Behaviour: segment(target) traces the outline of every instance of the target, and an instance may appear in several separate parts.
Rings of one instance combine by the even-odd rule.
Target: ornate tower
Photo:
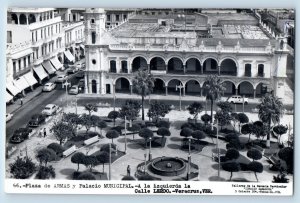
[[[85,32],[86,46],[85,44],[86,52],[86,66],[85,89],[85,93],[94,93],[99,94],[103,93],[103,77],[103,69],[104,65],[103,58],[104,60],[103,52],[103,48],[105,45],[103,38],[105,31],[105,23],[106,15],[104,9],[100,8],[90,8],[86,9],[85,16]]]

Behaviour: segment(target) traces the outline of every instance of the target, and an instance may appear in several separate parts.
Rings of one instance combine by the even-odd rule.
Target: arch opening
[[[179,74],[184,74],[183,63],[179,58],[171,58],[168,62],[168,73]]]
[[[241,95],[245,95],[247,97],[254,97],[254,89],[253,85],[249,82],[247,81],[243,81],[245,82],[240,83],[238,87],[238,94]]]
[[[183,85],[181,81],[177,79],[171,79],[173,80],[169,81],[168,86],[168,94],[175,95],[179,95],[180,91],[177,87],[176,89],[176,86]]]
[[[226,59],[224,60],[223,60],[220,66],[220,75],[224,75],[237,76],[237,66],[234,60],[230,59]]]
[[[123,78],[119,78],[116,80],[115,87],[115,92],[118,93],[130,93],[130,83],[128,79],[126,78],[121,77]]]
[[[218,65],[216,60],[211,58],[209,58],[205,60],[203,64],[203,74],[218,74]]]
[[[132,62],[132,72],[135,72],[139,70],[147,70],[148,68],[147,62],[145,58],[141,57],[136,57]]]
[[[202,70],[201,72],[201,65],[198,59],[194,58],[189,58],[191,59],[187,60],[186,65],[186,73],[193,74],[201,74]]]
[[[200,95],[201,93],[201,88],[199,82],[195,80],[189,80],[185,85],[185,94],[188,95]]]

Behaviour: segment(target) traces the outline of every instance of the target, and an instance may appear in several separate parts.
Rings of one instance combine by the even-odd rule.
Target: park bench
[[[73,146],[63,152],[63,157],[65,158],[72,154],[73,153],[77,150],[77,148],[74,144]]]
[[[98,135],[95,136],[84,141],[84,145],[87,145],[85,146],[90,145],[99,141]]]
[[[262,153],[262,155],[264,155],[264,151],[265,151],[263,148],[258,145],[254,144],[252,147],[252,149],[256,149]]]

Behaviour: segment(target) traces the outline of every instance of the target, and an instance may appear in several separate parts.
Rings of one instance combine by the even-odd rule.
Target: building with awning
[[[38,65],[38,66],[33,68],[34,71],[37,75],[41,82],[44,78],[48,77],[48,75],[42,66],[43,65]]]
[[[58,70],[62,68],[63,66],[63,64],[61,64],[57,57],[55,57],[51,59],[50,60],[55,69]]]
[[[36,84],[37,83],[38,83],[36,79],[34,77],[32,72],[29,72],[24,75],[23,76],[30,86],[32,86]]]
[[[51,75],[55,73],[56,71],[56,70],[50,62],[48,59],[47,61],[43,62],[42,65],[45,69],[49,75]]]
[[[6,91],[6,103],[10,102],[13,98],[13,96]]]
[[[15,86],[14,85],[12,82],[6,82],[6,87],[9,92],[14,96],[15,96],[19,93],[22,91],[20,90]]]
[[[64,50],[64,54],[67,59],[71,62],[75,62],[75,58],[69,50],[65,51]]]
[[[13,79],[13,84],[20,90],[22,91],[29,87],[30,87],[30,86],[26,80],[23,76],[20,76],[20,77],[14,80]]]

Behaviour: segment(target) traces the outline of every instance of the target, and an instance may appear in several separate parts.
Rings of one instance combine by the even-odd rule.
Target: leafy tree
[[[83,160],[83,164],[92,171],[92,170],[95,166],[99,164],[98,160],[97,160],[96,156],[85,156]]]
[[[233,148],[232,149],[228,149],[225,155],[225,157],[229,160],[234,160],[238,159],[240,155],[239,151]]]
[[[96,180],[96,178],[94,174],[90,172],[84,171],[86,172],[82,172],[78,177],[78,180]]]
[[[91,115],[83,114],[82,114],[80,118],[80,124],[86,128],[86,132],[88,132],[93,125],[94,127],[94,121],[92,116]]]
[[[211,119],[211,116],[207,114],[205,114],[201,116],[201,120],[205,123],[206,126]]]
[[[165,115],[169,113],[171,110],[171,108],[169,104],[166,104],[162,102],[156,101],[155,101],[151,102],[151,103],[147,114],[149,118],[150,118],[156,122],[158,122],[160,118],[165,117]]]
[[[255,149],[250,149],[249,151],[248,149],[247,156],[252,159],[254,160],[252,161],[257,160],[258,160],[262,158],[262,154],[259,150]]]
[[[252,132],[257,138],[261,138],[261,141],[268,133],[268,127],[266,125],[265,126],[263,122],[259,121],[255,121],[253,124],[252,128]]]
[[[190,123],[185,123],[181,125],[181,131],[183,128],[187,128],[192,129],[192,124]]]
[[[222,111],[227,113],[231,113],[233,111],[231,103],[230,103],[227,101],[219,101],[217,104],[217,105],[221,110]]]
[[[147,147],[147,141],[151,138],[153,137],[153,133],[150,129],[146,128],[142,128],[139,132],[139,136],[145,139],[145,147]]]
[[[230,133],[226,135],[225,138],[226,141],[229,142],[226,146],[227,149],[229,149],[233,148],[238,150],[241,149],[241,144],[237,133]]]
[[[217,75],[209,75],[206,77],[205,84],[206,84],[204,88],[205,88],[206,92],[206,99],[211,101],[211,122],[212,124],[213,113],[213,109],[214,101],[220,98],[222,93],[226,90],[225,89],[224,85],[220,79],[219,79]]]
[[[276,97],[271,94],[267,94],[262,98],[261,102],[262,101],[257,107],[259,110],[258,115],[261,121],[262,121],[268,124],[267,142],[266,145],[269,149],[270,145],[270,135],[271,123],[279,123],[281,118],[283,114],[283,103]]]
[[[186,127],[182,129],[180,133],[180,137],[181,136],[186,138],[182,140],[185,140],[187,142],[189,137],[193,136],[192,135],[193,130],[189,129],[191,128]]]
[[[223,170],[227,171],[231,173],[229,181],[231,181],[233,174],[233,172],[237,172],[241,170],[240,164],[235,161],[228,161],[230,162],[226,162],[222,164],[222,166]]]
[[[197,122],[198,116],[201,112],[202,112],[203,108],[202,104],[199,102],[194,102],[190,104],[187,108],[187,110],[188,110],[190,114],[194,116],[195,123]]]
[[[65,150],[65,148],[59,144],[57,143],[52,143],[48,145],[47,148],[53,150],[56,154],[57,155],[58,155],[64,152]]]
[[[161,142],[161,144],[165,136],[170,136],[171,134],[168,128],[162,127],[157,130],[157,135],[163,136],[162,137]]]
[[[163,127],[169,129],[170,127],[170,122],[162,120],[160,121],[156,124],[156,127],[160,128]]]
[[[79,164],[84,164],[85,155],[81,152],[76,152],[76,153],[72,155],[71,160],[72,163],[78,164],[77,173],[79,170]]]
[[[26,179],[30,177],[36,170],[36,166],[28,156],[22,157],[17,156],[17,158],[13,163],[9,164],[10,172],[11,173],[13,178],[16,179]]]
[[[36,173],[36,178],[39,179],[44,179],[42,180],[47,179],[54,178],[56,177],[55,168],[54,170],[53,166],[49,165],[51,166],[40,166],[37,175]]]
[[[215,119],[218,120],[218,123],[221,127],[221,131],[223,128],[223,126],[228,125],[229,125],[232,118],[231,117],[229,113],[225,111],[224,111],[221,110],[217,111],[215,115]]]
[[[101,151],[109,153],[111,153],[109,152],[114,153],[117,149],[117,145],[112,143],[109,143],[102,145],[100,151],[103,152]]]
[[[153,181],[156,179],[151,176],[147,174],[144,175],[140,176],[138,179],[138,180],[143,181]]]
[[[103,165],[103,174],[104,172],[104,165],[105,163],[109,163],[109,153],[105,151],[101,151],[97,156],[96,154],[96,157],[99,163]]]
[[[214,138],[217,134],[217,128],[215,127],[211,128],[210,126],[206,126],[206,129],[205,127],[204,131],[208,137],[210,137],[213,143],[214,143],[213,137]]]
[[[127,118],[125,119],[132,121],[139,117],[139,113],[141,108],[141,103],[135,100],[126,100],[124,105],[123,105],[119,111],[119,117],[123,119]]]
[[[108,117],[109,119],[113,119],[114,127],[115,125],[115,121],[119,116],[119,112],[117,111],[111,111],[110,113],[109,111]]]
[[[273,131],[278,135],[277,140],[278,144],[280,144],[280,139],[283,134],[287,133],[288,127],[286,126],[284,126],[280,124],[281,125],[278,125],[274,127],[273,126]]]
[[[98,111],[98,107],[94,104],[90,103],[87,103],[84,107],[86,108],[84,109],[88,111],[90,116],[91,116],[92,111],[93,112],[97,112]]]
[[[104,121],[103,120],[99,121],[96,125],[99,129],[100,127],[100,134],[102,137],[102,132],[103,128],[106,128],[107,127],[107,123]]]
[[[59,141],[60,145],[67,139],[71,138],[75,136],[75,131],[72,125],[68,123],[64,122],[54,122],[54,124],[50,130],[50,132],[52,132],[57,140]]]
[[[133,140],[134,138],[135,133],[140,131],[141,130],[141,126],[137,124],[132,124],[132,126],[127,128],[129,129],[128,130],[132,132],[133,132]]]
[[[133,86],[133,90],[134,92],[142,97],[142,120],[144,120],[144,100],[145,96],[149,95],[153,90],[154,84],[154,79],[152,75],[150,74],[145,70],[139,70],[135,76],[134,77],[132,81]]]
[[[237,113],[237,117],[239,124],[239,132],[241,132],[241,126],[242,124],[250,122],[249,121],[249,120],[248,116],[244,113],[239,113],[238,115]]]
[[[45,148],[41,148],[43,149],[38,150],[36,157],[39,162],[40,162],[40,165],[45,164],[44,166],[47,166],[47,163],[55,160],[56,158],[56,153],[51,149]]]
[[[72,113],[63,113],[62,120],[64,122],[66,122],[72,125],[76,132],[78,126],[80,123],[80,119],[78,114]]]
[[[121,135],[122,135],[122,130],[126,128],[123,126],[116,126],[109,129],[111,130],[115,130],[116,131]]]
[[[253,124],[251,123],[248,123],[244,124],[241,128],[241,133],[245,135],[248,134],[249,135],[248,142],[249,144],[250,140],[250,137],[252,133],[253,129]]]
[[[91,115],[92,126],[95,127],[95,132],[96,130],[97,125],[98,127],[98,123],[100,123],[102,121],[100,117],[95,115]]]
[[[199,130],[196,130],[192,132],[191,135],[192,137],[198,141],[199,144],[200,139],[205,139],[206,135],[203,131]]]
[[[284,147],[286,148],[281,149],[278,154],[279,158],[285,161],[287,166],[287,172],[292,174],[293,172],[293,162],[294,152],[293,148],[289,147]]]
[[[248,169],[249,170],[253,172],[254,172],[257,182],[258,182],[257,172],[258,173],[262,173],[263,171],[263,166],[260,162],[254,161],[253,161],[249,163],[247,167]]]
[[[113,143],[113,139],[114,139],[118,137],[120,136],[118,135],[120,135],[118,131],[114,130],[110,130],[106,133],[106,137],[109,139],[112,139],[112,143]]]

